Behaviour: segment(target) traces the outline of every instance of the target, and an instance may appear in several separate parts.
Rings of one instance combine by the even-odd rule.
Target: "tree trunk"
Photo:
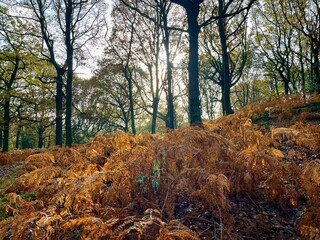
[[[152,132],[153,134],[156,133],[157,119],[158,111],[159,99],[160,98],[156,97],[154,98],[153,99],[153,106],[152,121]]]
[[[289,87],[290,79],[287,77],[286,76],[281,69],[277,69],[282,81],[284,84],[285,95],[288,95],[289,93],[289,89],[290,91]]]
[[[19,62],[20,60],[18,55],[16,55],[14,64],[14,68],[11,74],[10,79],[5,85],[6,85],[6,90],[9,95],[5,97],[5,101],[3,107],[4,111],[3,122],[3,147],[2,151],[6,153],[9,149],[9,140],[10,120],[10,99],[11,101],[10,91],[15,80],[19,69]]]
[[[1,126],[0,131],[0,149],[2,149],[3,143],[3,131]]]
[[[305,92],[306,88],[306,82],[304,62],[303,54],[303,50],[301,36],[301,35],[300,31],[298,36],[299,42],[299,60],[301,72],[302,89],[302,92],[304,96],[306,92],[306,90]]]
[[[172,68],[172,64],[170,60],[170,34],[168,28],[166,9],[162,9],[163,13],[164,35],[164,43],[166,55],[167,73],[167,83],[168,87],[167,98],[167,108],[166,123],[166,127],[172,129],[176,128],[175,127],[174,120],[174,112],[173,91],[173,83]]]
[[[127,77],[128,84],[129,96],[130,108],[131,124],[132,134],[135,135],[136,135],[135,123],[134,108],[133,96],[133,92],[132,79],[131,81],[130,77]]]
[[[66,87],[66,116],[65,120],[66,138],[66,145],[69,147],[71,147],[73,142],[72,135],[72,77],[73,79],[72,66],[74,64],[70,63],[72,64],[68,64],[67,84]],[[70,69],[69,71],[69,67],[71,67]]]
[[[312,63],[312,67],[314,78],[314,83],[315,87],[314,88],[315,92],[320,93],[320,61],[319,57],[320,49],[320,43],[313,43],[312,46],[312,52],[314,60],[313,65]]]
[[[17,128],[18,128],[17,131],[16,135],[15,148],[18,149],[19,149],[20,140],[21,130],[22,126],[18,125]]]
[[[43,134],[45,130],[46,129],[42,126],[41,126],[39,127],[38,128],[38,148],[41,149],[43,147],[44,143],[44,139]]]
[[[225,31],[224,20],[224,18],[219,18],[218,20],[218,24],[220,41],[222,49],[222,85],[221,83],[222,91],[222,107],[223,115],[228,115],[233,113],[233,111],[231,105],[230,96],[231,82],[231,78],[229,62],[229,56],[227,46],[227,39]],[[222,16],[223,14],[223,4],[221,0],[219,2],[219,15]]]
[[[196,4],[193,6],[189,6],[186,8],[187,12],[188,25],[189,43],[189,61],[188,65],[189,81],[188,90],[189,96],[189,119],[190,125],[201,125],[202,121],[201,116],[200,101],[199,94],[200,96],[199,87],[198,62],[198,41],[200,29],[197,19],[200,7]]]
[[[63,73],[61,74],[59,70],[57,70],[56,87],[56,127],[55,131],[56,139],[55,144],[59,146],[62,146],[62,129],[63,123],[62,125],[63,115],[63,82],[62,77]]]
[[[9,137],[10,119],[10,97],[8,97],[5,99],[4,108],[4,118],[3,135],[3,152],[8,152],[9,148]]]
[[[66,12],[66,33],[65,31],[67,54],[67,74],[66,95],[66,117],[65,121],[66,135],[66,145],[69,147],[73,146],[72,145],[72,122],[71,124],[72,116],[72,93],[73,71],[73,49],[71,35],[73,30],[71,29],[72,25],[73,4],[73,0],[68,0],[67,3],[68,1]]]
[[[289,95],[289,81],[284,81],[284,83],[285,95]]]

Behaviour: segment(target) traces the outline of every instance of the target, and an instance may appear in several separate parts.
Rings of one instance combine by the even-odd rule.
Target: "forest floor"
[[[146,134],[135,136],[121,132],[108,135],[99,134],[87,144],[76,145],[72,148],[54,148],[43,150],[18,150],[0,155],[0,239],[193,239],[320,239],[320,95],[304,96],[297,95],[284,97],[268,102],[248,106],[234,114],[211,122],[205,122],[203,127],[187,127],[161,134]]]

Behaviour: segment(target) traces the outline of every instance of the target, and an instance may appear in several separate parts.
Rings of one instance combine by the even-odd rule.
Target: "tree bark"
[[[201,117],[200,100],[199,96],[200,96],[199,86],[198,63],[198,49],[199,47],[198,42],[200,30],[200,27],[197,20],[200,8],[198,4],[195,4],[195,6],[189,6],[186,8],[187,12],[188,25],[189,43],[189,61],[188,66],[189,80],[188,89],[189,97],[188,95],[189,105],[189,119],[190,125],[201,125],[202,121]]]
[[[135,121],[134,110],[133,93],[132,79],[129,77],[127,77],[128,85],[129,94],[130,110],[131,122],[131,126],[132,134],[135,135],[136,135]]]
[[[71,38],[72,30],[72,20],[73,8],[73,4],[72,0],[68,0],[67,3],[68,1],[66,12],[66,31],[65,35],[66,39],[67,61],[67,73],[66,94],[66,117],[65,121],[66,135],[66,145],[69,147],[73,146],[72,145],[72,112],[72,93],[73,71],[73,46]]]
[[[156,97],[154,98],[153,99],[153,105],[152,103],[153,107],[152,120],[152,132],[153,134],[156,133],[157,122],[158,112],[159,99],[160,98]]]
[[[3,106],[4,110],[4,116],[3,134],[3,147],[2,151],[6,153],[9,149],[9,140],[10,120],[10,99],[11,101],[10,91],[14,82],[15,78],[16,79],[19,68],[19,64],[20,60],[18,55],[15,56],[14,64],[14,68],[11,74],[9,81],[5,83],[6,87],[6,90],[8,94],[9,95],[5,97],[5,101]]]
[[[312,67],[314,77],[315,92],[320,93],[320,61],[319,57],[320,49],[320,42],[314,42],[312,45],[312,53],[314,60]]]
[[[166,55],[167,75],[167,83],[168,87],[167,94],[167,108],[166,123],[166,127],[172,129],[176,128],[175,127],[174,110],[173,87],[172,64],[170,60],[170,34],[168,28],[168,22],[167,15],[165,7],[161,8],[162,13],[163,21],[164,28],[163,26],[164,36],[164,44]]]
[[[199,44],[198,42],[200,30],[200,26],[197,19],[199,14],[200,9],[200,5],[204,0],[171,0],[172,3],[175,3],[181,6],[186,10],[187,16],[188,25],[189,45],[189,55],[188,70],[189,78],[188,91],[189,113],[189,121],[190,125],[201,125],[202,123],[201,115],[200,98],[198,66],[198,52]]]
[[[1,126],[0,131],[0,149],[2,149],[3,143],[3,131]]]
[[[63,115],[63,82],[62,77],[63,73],[61,75],[61,70],[60,72],[58,68],[57,72],[56,83],[56,97],[55,95],[56,101],[56,117],[55,124],[56,122],[55,135],[56,139],[55,140],[55,144],[59,146],[62,146],[62,131],[63,123],[62,125]],[[63,72],[64,72],[64,70],[62,71]]]
[[[231,105],[230,97],[231,81],[230,68],[229,61],[229,57],[227,43],[227,38],[226,36],[224,18],[219,18],[218,21],[218,25],[220,41],[222,49],[222,85],[221,83],[222,91],[222,107],[223,115],[228,115],[233,113],[233,111]],[[223,14],[223,1],[219,0],[219,15],[222,16]]]
[[[39,149],[43,148],[44,142],[43,134],[45,130],[45,127],[41,126],[39,127],[38,128],[38,147]]]
[[[15,148],[18,149],[19,149],[20,140],[21,130],[22,126],[18,125],[17,128],[18,128],[16,134]]]
[[[4,105],[4,117],[3,134],[3,152],[8,152],[9,148],[9,137],[10,119],[10,97],[6,97]]]

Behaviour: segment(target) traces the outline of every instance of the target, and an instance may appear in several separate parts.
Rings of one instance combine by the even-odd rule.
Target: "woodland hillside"
[[[46,150],[19,150],[0,154],[1,169],[0,192],[1,208],[0,239],[156,239],[160,240],[183,239],[320,239],[320,95],[291,95],[268,102],[248,106],[234,114],[209,122],[204,122],[202,127],[185,127],[162,134],[145,134],[134,136],[120,131],[112,134],[99,134],[88,143],[67,148],[54,147]]]

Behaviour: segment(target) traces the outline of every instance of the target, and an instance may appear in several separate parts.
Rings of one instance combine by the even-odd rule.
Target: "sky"
[[[100,42],[96,42],[87,46],[89,50],[90,54],[90,55],[87,56],[87,59],[84,65],[79,66],[75,71],[76,74],[80,77],[86,79],[88,79],[93,76],[94,72],[98,67],[98,60],[101,60],[103,56],[104,46],[106,45],[103,38]],[[107,4],[107,15],[106,13],[108,33],[110,33],[112,28],[112,21],[111,16],[112,6],[113,0],[104,0]]]

